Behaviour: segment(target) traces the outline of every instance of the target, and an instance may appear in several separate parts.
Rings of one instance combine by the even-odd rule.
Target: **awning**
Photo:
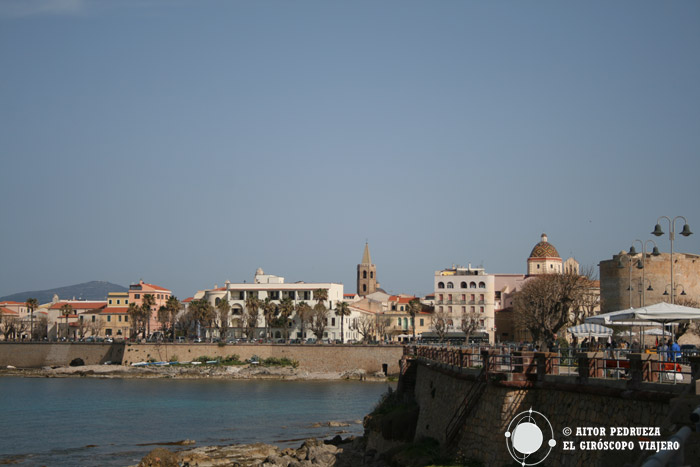
[[[577,338],[584,337],[596,337],[596,338],[612,336],[613,330],[598,324],[585,323],[580,325],[567,328],[568,332],[574,334]]]

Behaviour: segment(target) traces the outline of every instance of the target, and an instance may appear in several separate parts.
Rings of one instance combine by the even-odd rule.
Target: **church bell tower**
[[[371,260],[368,243],[366,243],[361,263],[357,265],[357,295],[364,296],[373,293],[377,290],[376,266],[370,262]]]

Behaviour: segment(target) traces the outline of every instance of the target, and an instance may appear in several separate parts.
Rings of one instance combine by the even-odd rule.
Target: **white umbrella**
[[[639,308],[627,310],[628,311],[616,315],[610,318],[613,322],[634,320],[637,321],[651,321],[666,324],[681,320],[696,320],[700,319],[700,309],[662,302],[656,304]]]
[[[585,323],[580,325],[567,328],[567,331],[571,333],[577,337],[594,337],[598,338],[603,337],[608,337],[613,334],[613,330],[598,324]]]
[[[645,331],[647,333],[646,334],[654,336],[670,336],[671,332],[657,328],[656,328]]]

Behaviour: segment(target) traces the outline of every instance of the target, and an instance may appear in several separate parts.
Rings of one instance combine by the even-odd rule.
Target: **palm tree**
[[[178,299],[174,296],[170,296],[166,302],[165,306],[169,313],[169,319],[171,324],[173,341],[174,343],[176,336],[176,329],[175,329],[177,314],[179,313],[181,304]]]
[[[267,296],[262,303],[261,307],[263,311],[264,319],[265,317],[266,333],[267,339],[270,340],[271,334],[271,329],[272,321],[274,320],[277,309],[277,305]]]
[[[295,308],[293,300],[289,297],[285,297],[280,301],[279,310],[279,315],[277,321],[279,325],[283,328],[285,335],[285,339],[289,339],[289,329],[288,322],[289,318],[293,313]]]
[[[344,343],[344,317],[350,315],[351,311],[348,303],[343,301],[336,302],[336,315],[340,316],[341,320],[341,343]]]
[[[416,325],[415,327],[416,314],[422,310],[422,304],[418,298],[414,298],[409,301],[408,308],[409,315],[411,316],[412,325],[413,333],[413,344],[416,340]]]
[[[66,339],[68,336],[68,317],[73,313],[73,309],[71,305],[69,304],[63,304],[60,309],[61,315],[65,317],[66,333]]]
[[[133,332],[132,337],[134,338],[141,332],[142,312],[142,308],[132,302],[128,307],[127,314],[132,324]]]
[[[299,318],[301,327],[301,338],[303,339],[305,335],[305,324],[309,321],[311,317],[312,309],[306,301],[302,301],[295,306],[296,310],[297,317]]]
[[[218,312],[219,318],[219,337],[223,339],[224,342],[227,337],[229,322],[229,318],[231,307],[227,297],[219,300],[216,306]]]
[[[313,293],[314,299],[319,302],[323,304],[328,298],[328,289],[316,289]]]
[[[25,304],[29,310],[31,323],[30,336],[30,340],[33,340],[34,336],[34,311],[38,308],[39,304],[37,298],[28,298]]]
[[[245,318],[246,334],[249,340],[254,336],[251,335],[254,329],[257,325],[258,314],[258,310],[260,307],[260,302],[256,295],[250,294],[246,299],[246,314]]]
[[[152,309],[155,304],[155,297],[151,294],[144,294],[142,302],[142,308],[144,317],[146,321],[147,333],[150,337],[150,324],[152,312]]]

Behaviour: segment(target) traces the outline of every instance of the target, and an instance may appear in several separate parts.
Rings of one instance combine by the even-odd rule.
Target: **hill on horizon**
[[[0,301],[11,301],[24,302],[30,298],[36,298],[40,304],[51,302],[55,293],[62,300],[80,299],[85,300],[106,300],[107,296],[109,292],[125,292],[129,289],[120,285],[104,281],[91,281],[84,283],[45,290],[35,291],[28,291],[0,297]]]

